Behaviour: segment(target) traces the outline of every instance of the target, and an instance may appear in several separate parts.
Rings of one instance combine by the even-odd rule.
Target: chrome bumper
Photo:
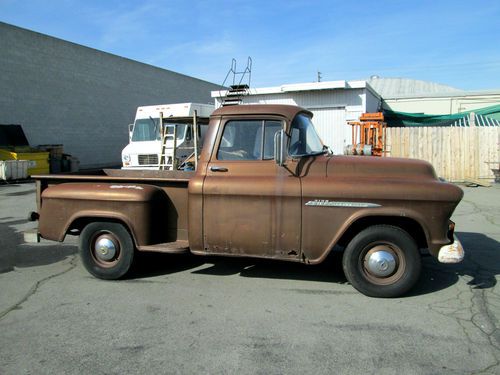
[[[444,263],[457,263],[461,262],[464,258],[465,253],[462,245],[458,239],[454,235],[454,243],[441,247],[438,253],[438,258],[439,262]]]

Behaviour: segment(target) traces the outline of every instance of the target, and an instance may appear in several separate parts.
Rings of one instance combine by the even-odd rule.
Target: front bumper
[[[459,240],[453,235],[454,240],[451,244],[443,246],[439,249],[438,258],[439,262],[444,263],[457,263],[461,262],[464,258],[465,254],[463,247]]]

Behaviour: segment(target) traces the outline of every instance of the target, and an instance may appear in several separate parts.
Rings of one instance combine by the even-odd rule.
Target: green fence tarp
[[[491,120],[489,123],[497,126],[500,121],[500,104],[479,109],[448,115],[428,115],[421,113],[414,113],[400,112],[388,110],[384,110],[384,117],[389,127],[411,127],[434,126],[450,126],[459,120],[468,117],[472,111],[477,115],[484,116]]]

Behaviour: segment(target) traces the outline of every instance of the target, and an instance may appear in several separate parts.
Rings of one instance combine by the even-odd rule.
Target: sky
[[[0,0],[0,21],[142,62],[219,84],[223,82],[234,57],[237,62],[237,70],[244,70],[249,55],[253,60],[251,87],[265,87],[286,84],[318,81],[318,70],[323,81],[366,79],[373,75],[384,77],[403,77],[436,82],[465,90],[500,89],[500,1],[422,0],[418,1],[314,0],[307,1],[217,0],[204,1],[148,0],[141,1],[129,0]]]

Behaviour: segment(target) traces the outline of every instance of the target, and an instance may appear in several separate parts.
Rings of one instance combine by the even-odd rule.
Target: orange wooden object
[[[385,156],[386,130],[386,123],[383,121],[384,119],[383,113],[378,112],[376,113],[365,113],[360,116],[360,121],[351,121],[347,123],[352,126],[352,154],[362,155],[365,146],[371,146],[371,154],[374,156]],[[357,142],[358,138],[358,132],[359,134],[359,143]]]

